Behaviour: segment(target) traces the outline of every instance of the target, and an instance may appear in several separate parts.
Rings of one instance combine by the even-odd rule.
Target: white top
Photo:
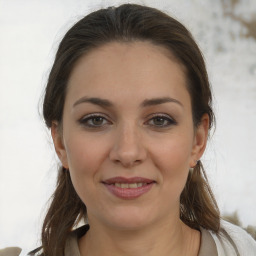
[[[225,221],[221,221],[221,232],[217,235],[212,232],[210,232],[215,242],[217,248],[218,256],[256,256],[256,241],[245,231],[239,227],[229,223]]]

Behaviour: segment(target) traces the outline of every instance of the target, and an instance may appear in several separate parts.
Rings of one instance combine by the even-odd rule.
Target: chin
[[[149,225],[154,221],[152,218],[153,216],[150,214],[141,210],[142,209],[134,209],[134,207],[131,208],[133,209],[127,209],[127,207],[122,208],[124,209],[119,209],[118,211],[112,212],[110,219],[107,223],[113,228],[121,230],[127,230],[127,231],[131,230],[135,230],[144,228]]]

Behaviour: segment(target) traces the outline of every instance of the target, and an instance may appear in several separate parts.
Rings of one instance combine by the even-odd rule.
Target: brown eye
[[[104,117],[100,115],[90,115],[83,117],[80,121],[79,119],[79,123],[85,127],[94,128],[100,128],[105,126],[111,123]]]
[[[102,117],[95,117],[91,118],[91,123],[96,126],[99,126],[103,124],[104,120]]]
[[[153,117],[147,122],[148,124],[149,125],[155,127],[162,128],[169,127],[169,126],[177,124],[177,122],[175,121],[170,117],[166,115],[157,115]]]
[[[168,122],[165,118],[159,117],[155,117],[157,118],[153,118],[152,120],[154,124],[154,125],[158,126],[162,126],[168,124]]]

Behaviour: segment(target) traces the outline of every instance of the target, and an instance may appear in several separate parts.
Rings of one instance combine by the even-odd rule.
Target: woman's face
[[[208,116],[205,116],[196,131],[193,127],[190,96],[186,88],[186,83],[183,69],[165,49],[146,42],[126,43],[112,42],[87,54],[81,58],[74,68],[69,80],[63,115],[62,133],[58,133],[57,125],[53,125],[52,133],[56,149],[64,167],[69,169],[75,190],[87,207],[89,222],[120,229],[133,229],[166,221],[171,218],[179,218],[179,201],[180,195],[185,185],[189,169],[195,165],[195,161],[200,158],[204,150],[208,131]]]

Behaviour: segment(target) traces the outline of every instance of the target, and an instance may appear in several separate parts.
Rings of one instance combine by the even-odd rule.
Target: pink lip
[[[139,177],[133,177],[129,178],[121,177],[114,177],[103,181],[103,183],[107,184],[122,183],[152,183],[155,181],[150,179]]]
[[[115,178],[108,179],[103,182],[103,183],[110,192],[116,196],[122,199],[134,199],[139,197],[148,192],[152,187],[155,183],[155,181],[153,180],[148,179],[140,177],[125,178],[123,177],[113,177]],[[115,183],[126,183],[130,184],[135,183],[143,183],[145,184],[141,187],[135,188],[125,188],[117,187],[116,188]]]

